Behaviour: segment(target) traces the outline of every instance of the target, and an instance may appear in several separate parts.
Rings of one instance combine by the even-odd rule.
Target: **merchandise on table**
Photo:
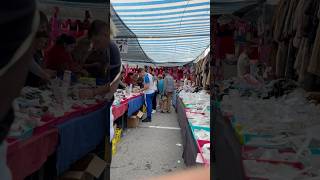
[[[192,118],[188,118],[189,122],[193,125],[191,126],[207,127],[210,128],[210,121],[209,117],[201,116],[202,117]]]
[[[195,136],[197,140],[205,140],[210,141],[210,132],[202,129],[198,130],[200,129],[195,129],[194,132]]]
[[[79,99],[78,95],[79,89],[85,88],[89,89],[94,87],[89,85],[81,84],[76,84],[72,86],[68,85],[64,81],[57,79],[53,79],[50,88],[42,88],[24,87],[21,92],[20,97],[16,98],[13,104],[14,109],[16,118],[12,126],[8,136],[10,138],[17,138],[19,139],[29,137],[32,135],[32,130],[37,127],[41,126],[46,123],[46,121],[49,117],[49,119],[61,117],[65,115],[66,113],[75,111],[79,109],[88,107],[90,105],[94,105],[103,100],[103,98],[98,96],[94,98],[90,99]]]
[[[202,149],[203,157],[208,161],[206,162],[210,162],[210,143],[207,143],[203,145]]]
[[[121,102],[127,99],[131,99],[129,98],[136,96],[140,94],[139,92],[139,88],[134,88],[136,89],[132,92],[128,91],[128,89],[125,90],[119,89],[114,93],[114,100],[113,105],[118,106],[122,103]]]
[[[203,162],[208,165],[210,164],[210,95],[203,91],[196,93],[187,92],[183,90],[179,93],[179,97],[183,100],[182,101],[185,107],[186,116],[188,120],[191,131],[192,131],[194,140],[198,147],[198,151],[201,155],[203,159],[202,163]]]
[[[247,177],[254,178],[264,178],[270,180],[281,180],[279,179],[293,180],[301,174],[302,174],[301,170],[298,169],[289,165],[281,164],[275,164],[264,162],[260,162],[253,160],[246,160],[244,161],[243,161],[245,169],[246,175]]]
[[[247,176],[252,178],[279,179],[291,179],[293,180],[308,179],[307,176],[320,178],[319,163],[315,163],[315,159],[319,160],[320,148],[320,134],[319,130],[320,124],[320,106],[311,102],[306,98],[307,94],[304,90],[297,88],[293,81],[276,80],[259,89],[254,89],[242,86],[240,87],[230,81],[225,81],[224,96],[221,105],[222,111],[227,114],[232,114],[230,121],[242,140],[245,148],[248,146],[255,148],[252,150],[243,150],[242,154],[245,169]],[[301,173],[299,168],[309,173]],[[281,175],[276,173],[281,171]]]
[[[254,159],[270,161],[287,162],[296,162],[297,160],[297,154],[293,151],[288,150],[287,152],[283,151],[282,153],[281,150],[277,149],[264,148],[258,147],[260,148],[254,148],[250,150],[245,150],[243,153],[243,158],[246,159]]]

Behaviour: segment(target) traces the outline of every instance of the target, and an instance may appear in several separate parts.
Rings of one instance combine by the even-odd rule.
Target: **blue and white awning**
[[[131,46],[141,46],[146,55],[155,63],[171,63],[175,62],[182,63],[186,63],[194,60],[207,48],[210,43],[210,0],[127,0],[111,0],[112,5],[117,15],[121,18],[122,22],[115,22],[116,26],[120,27],[119,31],[126,31],[126,29],[121,29],[121,23],[123,23],[135,34],[139,41],[135,44],[131,44]]]

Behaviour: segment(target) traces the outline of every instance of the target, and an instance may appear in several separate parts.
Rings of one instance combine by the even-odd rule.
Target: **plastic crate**
[[[122,130],[121,128],[116,128],[115,133],[114,139],[116,144],[120,142],[121,138]]]
[[[117,151],[117,147],[116,146],[112,146],[112,155],[115,155]]]
[[[112,141],[112,155],[115,155],[117,151],[117,143],[115,137]]]

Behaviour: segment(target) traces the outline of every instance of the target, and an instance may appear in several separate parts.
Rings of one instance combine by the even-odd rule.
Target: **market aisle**
[[[117,153],[113,158],[111,168],[111,180],[139,180],[143,177],[146,177],[159,175],[185,168],[185,166],[182,157],[182,153],[183,149],[182,146],[180,129],[177,120],[177,114],[173,112],[170,114],[165,114],[159,113],[153,114],[153,122],[149,123],[140,123],[139,127],[135,129],[128,129],[118,146]]]

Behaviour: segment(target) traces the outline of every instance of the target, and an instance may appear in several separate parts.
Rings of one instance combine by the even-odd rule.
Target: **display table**
[[[144,98],[143,94],[139,94],[141,95],[135,96],[133,97],[128,99],[128,117],[132,116],[135,112],[139,111],[142,106],[143,106],[144,102]]]
[[[56,168],[58,175],[66,171],[70,166],[70,165],[83,157],[87,154],[96,149],[99,144],[104,141],[109,129],[109,118],[111,102],[99,102],[99,103],[91,105],[85,108],[74,109],[73,111],[64,114],[63,116],[55,118],[51,117],[46,117],[42,119],[46,122],[41,126],[35,128],[31,137],[24,140],[11,139],[7,139],[8,144],[7,163],[13,175],[13,180],[22,180],[26,177],[32,174],[41,168],[49,156],[56,152]],[[120,106],[112,106],[113,114],[115,120],[125,115],[128,110],[132,114],[140,109],[144,103],[142,94],[141,95],[133,96],[121,102]]]
[[[207,101],[203,98],[206,98],[207,94],[187,94],[183,93],[176,96],[176,110],[178,114],[178,121],[181,128],[182,141],[184,149],[183,154],[184,161],[187,166],[194,166],[198,163],[206,166],[210,165],[209,159],[210,153],[210,120],[208,116],[210,112],[206,103]],[[191,95],[194,99],[190,99]]]
[[[21,180],[39,170],[46,161],[49,156],[55,152],[57,152],[57,159],[56,166],[59,174],[65,170],[74,162],[93,150],[104,138],[107,132],[106,130],[109,127],[108,118],[110,103],[101,102],[89,106],[85,108],[74,109],[73,111],[65,113],[63,116],[55,118],[49,117],[42,118],[46,122],[41,126],[35,128],[32,136],[24,140],[13,139],[9,138],[7,139],[8,145],[7,162],[13,174],[13,180]]]
[[[28,139],[24,140],[13,140],[8,142],[7,163],[11,171],[14,180],[22,180],[26,177],[37,171],[46,161],[49,156],[55,152],[58,141],[58,129],[54,128],[40,134],[35,135]]]
[[[111,102],[104,104],[101,108],[95,111],[69,120],[61,124],[57,125],[59,132],[59,144],[57,148],[57,161],[56,166],[58,175],[59,175],[68,169],[70,165],[80,159],[87,154],[95,149],[104,139],[108,132],[107,131],[109,128],[109,123],[108,123],[110,111]]]
[[[114,118],[114,120],[116,120],[125,114],[125,113],[128,109],[128,101],[124,101],[118,106],[112,105],[112,111]]]
[[[176,106],[178,115],[178,120],[181,130],[182,139],[183,149],[183,157],[184,161],[187,166],[195,166],[196,164],[196,159],[198,151],[196,143],[196,141],[193,137],[192,135],[192,131],[189,125],[188,126],[188,121],[185,110],[185,107],[182,101],[178,96],[177,98],[177,102]]]

